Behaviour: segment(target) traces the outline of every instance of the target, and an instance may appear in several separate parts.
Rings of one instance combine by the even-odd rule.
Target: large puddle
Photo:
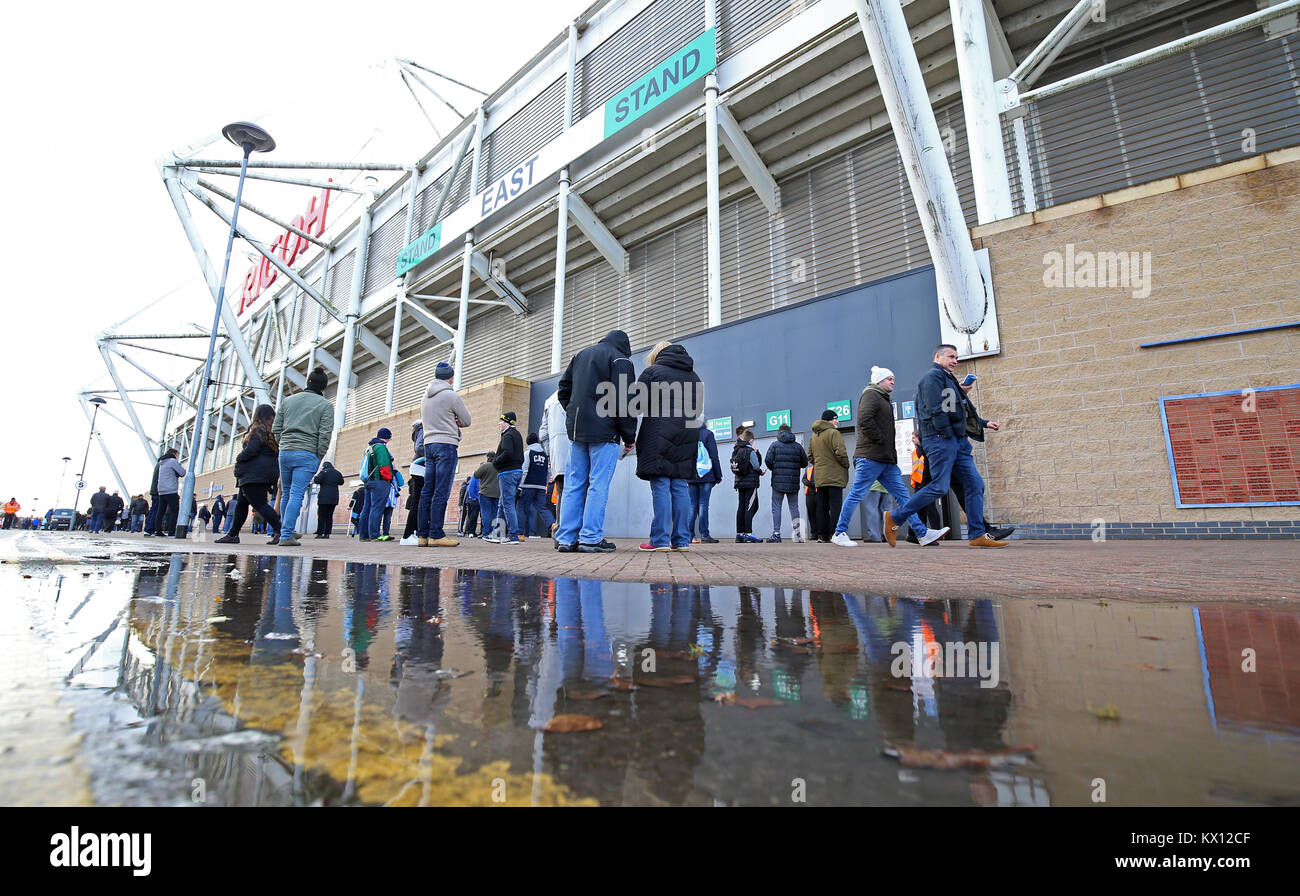
[[[6,730],[0,761],[0,802],[199,805],[397,804],[824,805],[1294,804],[1300,802],[1300,613],[1229,606],[1080,601],[941,601],[793,589],[653,585],[328,561],[286,556],[145,555],[105,564],[8,564],[0,568],[8,670],[0,699]]]

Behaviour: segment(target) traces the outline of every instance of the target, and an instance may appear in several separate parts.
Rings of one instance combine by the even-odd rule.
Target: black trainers
[[[225,536],[214,540],[213,544],[239,544],[240,540],[238,536],[234,535],[227,535]]]
[[[998,541],[1006,541],[1017,528],[1013,526],[1004,526],[1002,527],[989,527],[988,532],[989,536]]]
[[[581,543],[577,546],[579,551],[585,553],[606,553],[616,551],[616,545],[606,539],[597,544],[591,544]]]
[[[766,543],[780,543],[783,541],[779,535],[775,535],[770,537],[765,540]]]
[[[575,544],[571,544],[561,543],[557,541],[555,544],[555,550],[562,553],[570,553],[578,551],[578,546]]]

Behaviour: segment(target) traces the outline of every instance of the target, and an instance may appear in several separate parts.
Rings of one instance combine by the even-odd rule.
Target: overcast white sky
[[[55,503],[65,456],[71,457],[58,506],[69,506],[90,429],[75,396],[83,389],[112,386],[94,343],[96,335],[161,298],[129,326],[143,333],[211,321],[214,307],[158,173],[157,159],[215,133],[230,120],[257,120],[275,136],[278,160],[414,161],[437,141],[400,79],[392,58],[408,57],[487,91],[496,89],[592,0],[477,0],[473,3],[318,0],[310,4],[231,1],[217,5],[133,0],[124,4],[74,2],[10,4],[5,13],[6,46],[0,57],[4,133],[0,151],[9,196],[0,228],[6,286],[4,365],[0,377],[0,502],[14,495],[27,511],[42,513]],[[150,468],[136,434],[100,413],[98,426],[131,492],[147,491]],[[273,185],[248,183],[246,199],[288,219],[302,210],[313,191],[300,187],[286,197]],[[217,269],[224,253],[224,225],[197,203],[191,204]],[[118,489],[96,444],[86,468],[88,492],[103,484]],[[236,290],[249,261],[236,243],[228,292]],[[161,409],[139,408],[146,430],[155,439],[161,430]],[[451,87],[444,95],[466,113],[473,106],[471,95]],[[185,371],[194,365],[148,354],[160,370]],[[222,141],[203,155],[236,158],[239,151]],[[331,202],[331,230],[357,214],[341,215]],[[435,121],[446,129],[457,119],[445,109]],[[119,399],[110,394],[107,408],[126,418]],[[152,385],[140,375],[127,375],[128,385]],[[206,343],[193,340],[189,349],[201,355]]]

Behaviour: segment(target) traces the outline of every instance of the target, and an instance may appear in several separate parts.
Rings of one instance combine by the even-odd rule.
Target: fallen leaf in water
[[[1032,754],[1036,748],[1029,746],[991,751],[976,750],[954,751],[919,748],[913,745],[900,744],[895,746],[888,746],[882,751],[885,756],[899,760],[902,766],[916,768],[949,769],[985,769],[1002,765],[1025,762],[1027,754]]]
[[[1159,641],[1164,640],[1160,637],[1143,635],[1138,637],[1144,640]]]
[[[1040,603],[1035,606],[1046,608],[1053,608],[1055,605],[1048,603]]]
[[[885,686],[887,690],[901,691],[911,693],[911,688],[907,686],[901,685],[890,684]]]
[[[1090,702],[1086,703],[1085,707],[1088,711],[1093,713],[1099,720],[1116,721],[1120,721],[1120,714],[1118,708],[1113,705],[1109,700],[1103,707],[1093,707]]]
[[[753,709],[767,707],[777,707],[785,705],[781,702],[761,697],[747,697],[738,695],[733,702],[737,705],[742,706],[748,709]]]
[[[1141,669],[1151,671],[1160,671],[1165,672],[1170,671],[1169,667],[1159,667],[1145,663],[1140,663],[1136,665]]]
[[[549,733],[569,733],[590,731],[599,729],[603,727],[603,722],[593,717],[579,714],[561,714],[553,717],[545,726],[543,730]]]
[[[584,701],[593,701],[608,697],[609,693],[605,691],[593,691],[569,690],[565,692],[568,699]]]

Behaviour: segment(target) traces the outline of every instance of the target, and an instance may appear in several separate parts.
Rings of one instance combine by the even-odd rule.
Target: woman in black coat
[[[640,545],[643,551],[688,550],[691,539],[691,502],[689,481],[695,477],[696,459],[703,403],[702,384],[693,369],[693,361],[683,346],[662,341],[651,351],[646,368],[638,379],[637,388],[645,410],[636,438],[637,476],[650,482],[654,511],[649,543]]]
[[[268,500],[268,494],[279,478],[278,444],[272,434],[275,412],[271,405],[257,406],[243,443],[243,448],[236,458],[234,473],[239,490],[239,498],[228,536],[215,540],[218,544],[238,544],[240,530],[248,515],[250,506],[266,521],[272,524],[274,535],[268,544],[278,544],[281,518]]]
[[[316,539],[328,539],[332,533],[333,515],[339,501],[339,487],[344,484],[344,477],[329,461],[325,461],[313,481],[319,486],[318,499],[318,521]]]

